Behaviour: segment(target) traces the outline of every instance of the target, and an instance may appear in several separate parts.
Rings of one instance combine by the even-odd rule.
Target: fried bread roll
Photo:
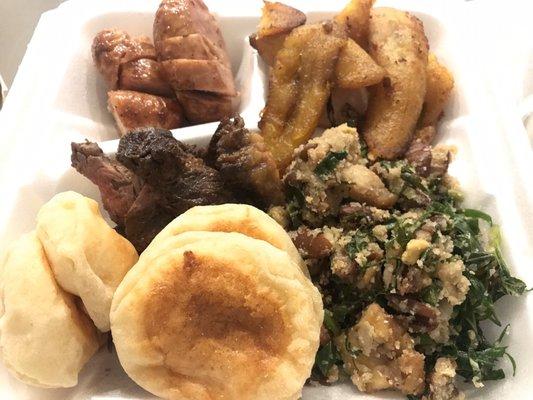
[[[184,232],[193,231],[226,232],[238,232],[253,238],[266,241],[275,247],[288,253],[294,263],[300,267],[304,273],[308,275],[307,268],[291,239],[284,229],[266,213],[252,206],[243,204],[222,204],[224,205],[202,206],[193,207],[179,216],[162,230],[153,240],[145,252],[151,248],[157,247],[160,242],[170,237],[178,235]]]
[[[114,291],[128,270],[136,263],[138,256],[132,244],[110,227],[102,217],[95,201],[74,192],[66,192],[58,194],[42,207],[37,216],[37,234],[42,243],[58,284],[66,291],[80,297],[89,315],[99,329],[104,332],[109,330],[109,311]]]
[[[310,281],[295,267],[287,254],[267,243],[236,233],[188,232],[159,242],[159,251],[151,257],[142,258],[127,275],[117,290],[112,304],[111,323],[114,340],[120,362],[129,376],[141,386],[156,395],[168,399],[190,400],[203,399],[299,399],[304,382],[310,374],[318,345],[320,328],[323,316],[320,295]]]
[[[5,366],[20,380],[30,385],[51,388],[76,386],[78,379],[78,374],[84,365],[98,349],[103,337],[97,330],[89,318],[77,308],[74,297],[61,289],[56,282],[41,244],[35,232],[20,237],[9,250],[0,269],[0,352]]]

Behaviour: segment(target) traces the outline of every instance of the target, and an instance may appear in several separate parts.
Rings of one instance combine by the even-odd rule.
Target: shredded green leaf
[[[319,162],[314,171],[316,175],[322,178],[326,177],[328,175],[333,172],[333,171],[339,163],[341,161],[346,158],[348,154],[347,151],[342,151],[340,152],[330,152]]]

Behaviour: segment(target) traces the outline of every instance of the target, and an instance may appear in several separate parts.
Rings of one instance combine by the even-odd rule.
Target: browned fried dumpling
[[[203,232],[187,232],[161,241],[144,256],[126,276],[114,296],[111,313],[112,332],[119,359],[127,374],[142,387],[158,396],[168,399],[253,399],[257,400],[284,399],[299,399],[304,382],[309,377],[318,345],[323,315],[320,293],[293,263],[286,253],[261,240],[253,239],[237,233]]]
[[[113,294],[115,290],[128,270],[136,263],[138,256],[132,244],[109,226],[100,214],[97,202],[74,192],[64,192],[56,195],[40,209],[37,219],[37,234],[43,246],[58,284],[66,291],[80,297],[89,315],[99,329],[104,332],[109,330],[109,311]]]
[[[22,381],[33,386],[53,388],[76,386],[78,379],[78,374],[84,365],[97,350],[101,344],[103,336],[99,333],[91,321],[77,306],[75,297],[61,289],[56,282],[41,244],[35,232],[23,236],[11,246],[0,268],[0,354],[6,368]]]

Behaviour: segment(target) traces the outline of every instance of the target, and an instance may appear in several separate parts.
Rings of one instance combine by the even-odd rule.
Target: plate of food
[[[0,398],[5,399],[281,399],[375,399],[446,400],[528,398],[533,321],[530,295],[533,222],[528,211],[533,202],[528,181],[529,161],[513,158],[513,141],[483,86],[479,68],[486,60],[465,35],[472,10],[456,3],[358,0],[343,2],[224,2],[189,0],[87,2],[71,0],[42,16],[0,117],[3,197],[0,213]]]

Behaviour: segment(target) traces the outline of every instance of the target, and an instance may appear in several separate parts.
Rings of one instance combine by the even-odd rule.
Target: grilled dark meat
[[[126,216],[124,222],[124,234],[132,243],[139,252],[145,249],[156,235],[169,223],[178,215],[166,202],[164,196],[158,191],[149,185],[145,184],[139,194]]]
[[[276,164],[261,135],[249,131],[245,128],[243,119],[238,116],[232,119],[226,118],[219,125],[209,145],[206,160],[209,165],[218,170],[228,188],[235,193],[239,201],[252,204],[262,208],[267,208],[272,205],[277,205],[282,203],[284,199],[281,180]]]
[[[104,207],[109,214],[111,219],[121,228],[124,224],[124,218],[133,204],[140,189],[140,183],[133,173],[117,161],[113,160],[105,155],[96,143],[87,142],[83,143],[71,143],[72,154],[71,157],[72,166],[80,173],[89,179],[99,187]]]
[[[219,173],[206,165],[203,160],[195,156],[190,147],[183,144],[174,138],[170,132],[162,129],[151,128],[131,132],[120,140],[116,158],[145,182],[145,186],[128,215],[125,222],[126,236],[139,248],[144,249],[158,232],[164,228],[175,217],[195,206],[227,203],[233,201],[233,196],[225,188]]]
[[[220,204],[232,201],[233,197],[226,189],[218,171],[206,165],[203,160],[190,153],[189,148],[174,138],[170,131],[153,128],[132,131],[120,140],[117,155],[117,159],[147,183],[164,194],[165,199],[178,214],[196,205]]]
[[[197,150],[174,139],[169,131],[151,128],[141,130],[134,131],[121,139],[116,161],[104,155],[96,143],[72,143],[72,165],[99,187],[104,206],[119,229],[135,246],[138,251],[142,252],[155,236],[173,219],[193,206],[227,203],[234,199],[226,189],[217,171],[205,165],[204,161],[196,156]]]

